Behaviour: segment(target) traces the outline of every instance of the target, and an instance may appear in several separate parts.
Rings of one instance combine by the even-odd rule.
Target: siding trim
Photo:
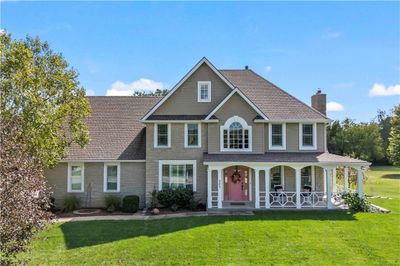
[[[235,88],[231,82],[230,82],[215,68],[207,58],[203,57],[179,82],[171,89],[169,93],[156,104],[141,120],[142,122],[144,121],[152,114],[173,94],[200,66],[204,63],[212,69],[221,79],[222,80],[233,90]]]

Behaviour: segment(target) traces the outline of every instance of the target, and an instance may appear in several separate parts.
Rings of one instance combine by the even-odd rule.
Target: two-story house
[[[349,190],[349,167],[356,170],[359,196],[363,194],[362,182],[363,172],[369,163],[361,160],[330,154],[327,149],[327,135],[326,128],[330,121],[326,114],[326,95],[318,91],[312,98],[312,107],[305,104],[249,69],[218,70],[204,57],[178,82],[165,97],[89,97],[93,113],[87,120],[92,142],[85,148],[71,147],[65,160],[52,169],[46,171],[49,183],[53,187],[56,204],[60,205],[67,194],[74,194],[82,198],[84,205],[94,207],[104,206],[104,195],[140,195],[142,208],[150,204],[150,192],[170,187],[174,188],[182,186],[193,189],[197,198],[202,200],[210,208],[333,208],[333,195],[337,192],[336,167],[344,167],[344,189]]]

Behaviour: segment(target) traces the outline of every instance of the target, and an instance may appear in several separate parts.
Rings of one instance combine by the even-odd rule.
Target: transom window
[[[236,116],[227,120],[224,126],[221,127],[221,139],[222,143],[221,146],[221,150],[244,150],[251,151],[251,126],[248,126],[245,120],[237,116]]]
[[[301,123],[300,126],[300,134],[299,139],[300,145],[300,149],[306,150],[309,149],[316,149],[316,124],[314,123],[309,123],[305,124]]]
[[[210,102],[211,100],[211,82],[209,81],[199,81],[198,84],[198,102]]]
[[[185,147],[201,147],[201,124],[193,123],[187,123],[189,124],[185,124]]]
[[[179,188],[186,188],[191,189],[195,192],[196,187],[195,187],[196,171],[196,161],[160,161],[160,183],[159,190],[170,188],[174,189]]]
[[[68,169],[68,192],[83,192],[84,190],[84,165],[82,164],[69,164]]]
[[[107,163],[105,164],[104,165],[104,192],[119,192],[120,188],[120,165],[117,163]]]
[[[269,124],[269,149],[272,150],[282,150],[286,149],[286,124],[284,123],[282,124]]]
[[[155,124],[154,131],[155,129],[154,140],[154,146],[157,147],[170,147],[170,124]]]

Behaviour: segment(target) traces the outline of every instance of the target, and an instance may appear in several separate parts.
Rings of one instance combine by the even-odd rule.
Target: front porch
[[[223,162],[207,163],[208,171],[207,185],[208,191],[207,203],[208,209],[344,209],[341,197],[341,193],[350,191],[350,179],[355,180],[358,195],[363,196],[363,174],[366,168],[365,165],[355,164],[345,164],[339,163],[335,165],[330,164],[303,164],[295,163],[275,164],[271,163]],[[239,193],[235,187],[234,180],[239,188]]]

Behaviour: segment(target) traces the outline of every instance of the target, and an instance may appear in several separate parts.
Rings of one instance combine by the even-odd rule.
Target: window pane
[[[313,124],[306,124],[304,125],[303,126],[303,146],[313,146]]]
[[[113,182],[109,181],[108,183],[107,181],[107,190],[117,190],[117,182]]]
[[[163,165],[162,168],[162,187],[163,189],[168,188],[173,188],[184,187],[188,188],[193,189],[193,165],[189,164],[187,165]]]
[[[272,125],[272,130],[271,134],[272,134],[271,138],[272,146],[282,146],[283,144],[283,128],[281,124],[276,124],[278,125]]]
[[[238,122],[235,122],[231,124],[229,128],[229,148],[234,149],[242,149],[243,147],[243,129],[242,125]]]
[[[279,166],[271,169],[271,188],[273,188],[277,185],[281,185],[281,167]]]
[[[203,101],[204,100],[208,99],[208,85],[206,84],[202,84],[200,87],[200,97]]]
[[[71,166],[71,176],[80,176],[78,177],[82,176],[82,170],[81,166]]]
[[[281,135],[282,133],[282,125],[278,125],[274,124],[273,126],[272,124],[272,134],[275,135]]]
[[[81,181],[82,180],[81,177],[71,177],[71,189],[74,190],[81,190],[82,186]]]
[[[306,146],[313,146],[313,137],[311,136],[303,136],[303,145]]]
[[[310,167],[306,167],[301,170],[301,186],[305,186],[306,185],[311,186],[311,165]]]
[[[188,140],[187,141],[189,146],[198,146],[198,137],[199,139],[198,132],[198,124],[188,124],[187,127],[188,132],[187,133]]]
[[[118,167],[117,165],[112,165],[114,166],[107,166],[107,176],[110,177],[115,177],[115,178],[117,177]]]
[[[166,124],[161,124],[157,125],[157,131],[158,135],[157,136],[158,146],[167,146],[168,144],[168,125]]]

